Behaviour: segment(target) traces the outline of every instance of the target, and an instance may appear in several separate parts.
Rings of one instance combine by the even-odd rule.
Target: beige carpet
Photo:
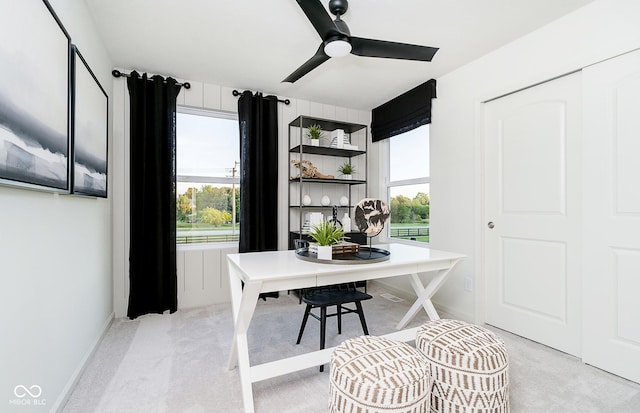
[[[131,321],[122,318],[114,322],[73,392],[64,410],[68,413],[107,412],[187,412],[243,412],[238,373],[226,369],[232,333],[232,319],[230,305],[216,305],[203,308],[179,311],[171,315],[150,315]],[[505,340],[510,356],[511,400],[513,413],[593,412],[640,413],[640,384],[630,382],[581,363],[578,359],[497,329],[492,328]],[[295,343],[304,308],[295,297],[284,294],[278,299],[259,301],[249,332],[252,365],[317,349],[319,345],[319,322],[310,318],[300,346]],[[254,384],[254,398],[257,413],[290,412],[318,413],[327,411],[328,391],[328,372],[320,373],[314,368]],[[406,301],[394,302],[380,296],[387,291],[376,284],[368,289],[375,299],[363,302],[370,334],[378,335],[390,332],[411,303]],[[335,346],[343,340],[362,334],[357,315],[344,316],[343,334],[338,337],[335,317],[328,322],[327,346]],[[417,326],[426,320],[426,315],[421,312],[411,324]]]

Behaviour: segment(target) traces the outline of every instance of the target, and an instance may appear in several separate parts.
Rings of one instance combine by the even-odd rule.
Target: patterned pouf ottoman
[[[509,400],[508,357],[504,342],[492,332],[479,326],[455,320],[434,320],[428,322],[419,328],[416,338],[416,347],[426,356],[432,380],[431,395],[431,412],[455,413],[505,413],[510,411]]]
[[[386,413],[429,413],[430,389],[431,385],[427,362],[420,352],[407,344],[392,340],[373,336],[364,336],[348,340],[337,346],[332,354],[330,364],[330,391],[329,412]]]

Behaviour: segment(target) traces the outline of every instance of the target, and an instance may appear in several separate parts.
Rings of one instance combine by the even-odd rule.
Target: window
[[[409,240],[420,242],[429,242],[430,173],[429,156],[429,125],[425,125],[388,139],[388,168],[387,193],[391,214],[391,222],[389,226],[387,235],[389,238]]]
[[[177,231],[176,240],[177,244],[192,243],[237,241],[239,229],[239,201],[240,197],[239,178],[239,132],[237,115],[233,114],[179,107],[177,117],[176,151],[177,165],[177,196],[176,205]]]

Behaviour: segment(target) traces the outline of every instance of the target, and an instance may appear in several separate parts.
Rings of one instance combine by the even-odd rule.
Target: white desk
[[[402,275],[408,275],[412,286],[418,297],[415,302],[396,327],[400,330],[416,315],[420,308],[424,308],[431,319],[439,319],[431,299],[455,264],[465,257],[464,255],[401,244],[375,245],[391,251],[390,260],[371,264],[343,265],[318,263],[301,260],[295,257],[294,251],[283,251],[231,254],[227,255],[235,330],[228,368],[233,369],[237,363],[239,369],[245,413],[254,413],[252,383],[327,363],[334,348],[326,349],[263,364],[251,366],[249,360],[247,333],[256,305],[260,293],[313,287]],[[384,336],[403,341],[414,340],[417,327],[392,333]],[[421,283],[418,273],[436,271],[436,273],[426,286]]]

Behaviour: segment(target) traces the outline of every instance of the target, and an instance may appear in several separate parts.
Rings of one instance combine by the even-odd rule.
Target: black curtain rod
[[[114,69],[112,72],[112,75],[117,78],[122,77],[130,77],[130,74],[128,74],[121,72],[118,70]],[[190,83],[189,82],[185,82],[183,83],[176,83],[177,85],[184,86],[185,89],[190,89],[191,87]]]
[[[290,104],[290,101],[291,100],[287,99],[282,100],[278,98],[278,102],[285,103],[283,104],[288,105]],[[242,92],[238,92],[240,91],[234,89],[232,93],[234,97],[235,96],[238,96],[242,94]]]

